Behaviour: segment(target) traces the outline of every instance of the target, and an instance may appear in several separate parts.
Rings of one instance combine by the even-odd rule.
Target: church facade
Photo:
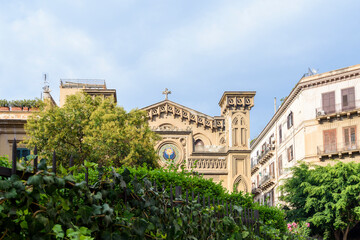
[[[143,108],[147,112],[151,129],[161,136],[161,140],[157,143],[155,147],[160,159],[160,163],[164,168],[171,161],[177,164],[184,165],[186,169],[195,171],[207,178],[211,178],[216,182],[222,182],[223,186],[231,192],[234,188],[240,191],[251,192],[251,182],[250,149],[249,145],[250,131],[250,111],[254,104],[255,91],[226,91],[220,99],[219,104],[221,111],[221,116],[210,116],[168,100],[167,96],[170,92],[165,89],[166,98],[162,101]]]

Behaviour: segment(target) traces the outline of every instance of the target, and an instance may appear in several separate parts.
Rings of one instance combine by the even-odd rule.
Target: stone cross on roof
[[[169,90],[166,88],[164,89],[166,90],[161,93],[165,95],[165,100],[168,100],[168,94],[171,94],[171,91],[167,91]]]

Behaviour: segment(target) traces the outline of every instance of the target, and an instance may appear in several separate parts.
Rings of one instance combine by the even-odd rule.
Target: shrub
[[[9,107],[9,101],[8,101],[5,99],[0,99],[0,107]]]
[[[9,163],[8,156],[6,155],[4,156],[0,156],[0,165],[1,167],[5,167],[10,168],[11,166],[10,161]]]

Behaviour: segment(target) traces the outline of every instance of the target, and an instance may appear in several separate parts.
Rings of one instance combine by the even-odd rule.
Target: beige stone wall
[[[12,144],[15,137],[18,144],[18,148],[23,148],[26,147],[22,144],[20,142],[26,138],[26,134],[24,129],[24,125],[27,119],[32,113],[27,111],[8,111],[4,112],[0,111],[0,155],[7,155],[11,160],[12,156]]]
[[[205,178],[211,178],[216,182],[221,182],[224,187],[231,192],[235,186],[238,191],[251,192],[250,159],[249,139],[250,133],[250,116],[249,112],[253,104],[253,98],[256,92],[225,92],[219,103],[221,110],[221,117],[212,117],[168,100],[163,101],[144,108],[142,109],[148,112],[150,128],[162,136],[162,138],[155,147],[159,154],[160,160],[163,147],[170,145],[177,149],[175,152],[182,157],[176,163],[184,163],[188,170],[192,169],[204,175]],[[200,139],[204,144],[200,146],[195,146],[195,142]],[[166,162],[159,160],[162,166],[166,167]]]
[[[67,96],[75,94],[83,90],[80,88],[62,88],[60,85],[60,101],[59,106],[61,107],[65,104],[66,100],[66,98]]]

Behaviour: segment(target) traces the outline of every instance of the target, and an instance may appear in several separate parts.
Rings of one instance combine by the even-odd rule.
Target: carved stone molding
[[[189,169],[193,168],[195,170],[226,170],[227,168],[227,162],[225,158],[189,158],[187,164],[187,168]]]
[[[195,111],[193,111],[177,106],[169,101],[165,102],[160,105],[151,107],[152,108],[146,109],[146,110],[150,119],[154,119],[152,118],[156,116],[161,116],[162,112],[163,113],[167,115],[172,115],[175,117],[173,118],[179,117],[183,120],[187,121],[190,123],[194,123],[198,125],[202,126],[206,129],[223,129],[225,125],[224,123],[224,119],[220,118],[215,119],[209,116],[197,114]]]

